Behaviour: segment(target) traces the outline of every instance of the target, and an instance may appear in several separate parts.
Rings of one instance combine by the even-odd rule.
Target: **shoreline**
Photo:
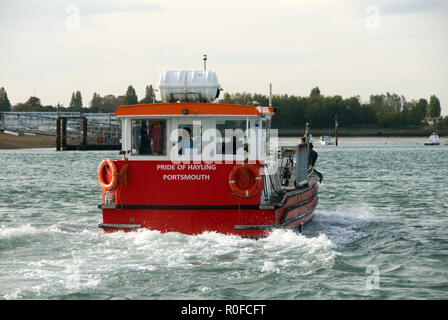
[[[56,148],[56,136],[36,134],[35,136],[29,136],[22,133],[18,136],[9,135],[0,130],[0,150],[17,149],[50,148]],[[344,129],[338,129],[338,134],[339,138],[352,137],[424,137],[428,138],[431,133],[436,130],[433,128],[427,128],[419,130],[399,129]],[[303,129],[280,129],[278,133],[278,137],[292,137],[301,136],[305,133]],[[334,137],[334,130],[316,129],[311,131],[314,137],[318,137],[322,135],[329,135]],[[448,129],[438,130],[440,138],[444,138],[448,136]]]
[[[424,127],[426,128],[412,129],[390,129],[386,128],[368,129],[339,128],[338,129],[338,136],[341,137],[425,137],[429,138],[430,134],[436,131],[438,132],[440,137],[444,137],[448,136],[448,128],[445,128],[437,130],[432,127]],[[278,137],[299,136],[303,136],[305,129],[278,129]],[[314,137],[325,135],[335,136],[334,128],[330,129],[311,129],[310,132]]]
[[[45,148],[56,148],[56,137],[54,136],[37,134],[34,136],[24,135],[22,132],[19,136],[15,136],[7,134],[0,130],[0,150],[19,149]]]

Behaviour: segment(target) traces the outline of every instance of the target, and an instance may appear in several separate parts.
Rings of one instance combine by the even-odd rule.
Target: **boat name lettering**
[[[160,164],[158,165],[157,166],[157,170],[208,170],[216,170],[216,165],[214,164],[170,164],[164,165]]]
[[[209,181],[210,179],[210,175],[199,175],[193,174],[187,175],[176,174],[172,175],[163,175],[163,180],[172,181],[194,180],[203,181]]]

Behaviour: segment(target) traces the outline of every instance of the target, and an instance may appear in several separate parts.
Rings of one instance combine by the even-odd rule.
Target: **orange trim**
[[[156,104],[145,104],[125,106],[121,106],[116,110],[115,115],[120,116],[147,115],[184,115],[184,110],[188,109],[188,115],[259,115],[261,114],[259,109],[253,106],[236,105],[228,104],[198,103],[158,103]],[[265,111],[273,108],[264,108],[263,114],[270,114]]]

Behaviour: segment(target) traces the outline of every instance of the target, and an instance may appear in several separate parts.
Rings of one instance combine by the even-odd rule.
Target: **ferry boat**
[[[270,129],[274,108],[270,106],[221,104],[213,102],[219,97],[221,88],[213,71],[164,71],[160,77],[159,88],[163,103],[120,106],[115,113],[122,124],[122,160],[103,159],[98,168],[98,177],[102,190],[102,200],[98,207],[102,210],[103,222],[98,226],[106,232],[129,231],[145,228],[165,232],[178,232],[191,235],[214,232],[252,238],[267,237],[272,230],[280,228],[301,231],[303,226],[313,218],[318,201],[318,188],[321,178],[309,164],[309,130],[307,125],[305,129],[306,143],[299,145],[299,137],[296,144],[279,146],[275,129]]]
[[[323,145],[334,145],[334,142],[332,141],[330,136],[321,136],[318,142],[318,144]]]
[[[435,132],[433,132],[430,136],[428,142],[424,143],[424,145],[440,145],[440,142],[438,134]]]

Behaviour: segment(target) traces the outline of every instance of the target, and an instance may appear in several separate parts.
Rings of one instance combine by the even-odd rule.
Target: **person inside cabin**
[[[148,133],[147,122],[148,121],[142,121],[141,132],[141,140],[139,153],[142,154],[152,154],[150,137],[150,133]]]
[[[158,120],[150,120],[149,125],[151,129],[150,134],[152,150],[152,154],[157,155],[164,154],[164,150],[163,146],[164,144],[164,130],[165,132],[164,124],[162,121]]]
[[[235,136],[233,136],[232,141],[232,154],[235,155],[236,155],[237,151],[237,137]]]
[[[183,152],[182,143],[182,136],[178,136],[178,148],[179,148],[178,153],[180,156]]]
[[[185,131],[182,137],[180,136],[179,135],[179,139],[183,139],[181,140],[183,141],[179,142],[179,154],[184,154],[193,148],[193,141],[191,138],[191,130],[189,127],[185,127],[183,128]]]

